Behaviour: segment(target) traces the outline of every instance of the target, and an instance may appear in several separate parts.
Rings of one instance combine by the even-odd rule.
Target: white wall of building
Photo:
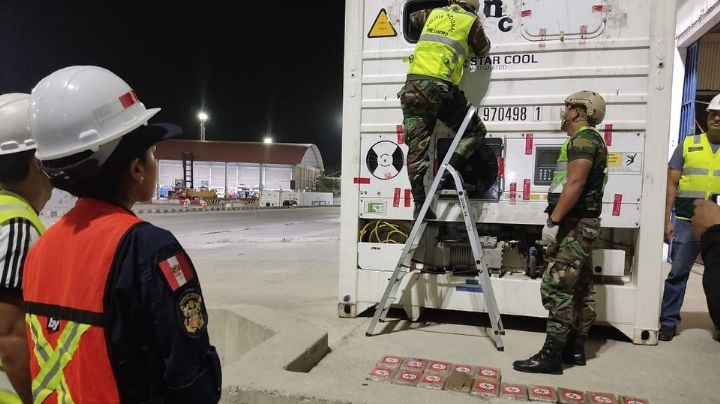
[[[274,190],[282,189],[286,190],[290,189],[290,183],[294,178],[294,165],[254,164],[195,161],[193,165],[193,184],[195,188],[205,187],[216,190],[220,194],[224,194],[227,188],[227,193],[234,193],[239,188],[248,188],[255,189],[260,188]],[[183,181],[182,160],[161,160],[159,164],[158,187],[173,187],[177,180]]]

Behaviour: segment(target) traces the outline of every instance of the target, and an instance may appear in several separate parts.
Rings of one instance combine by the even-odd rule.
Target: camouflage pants
[[[407,160],[408,173],[411,183],[421,182],[425,175],[430,164],[428,152],[432,134],[438,119],[453,131],[458,130],[470,106],[465,95],[458,87],[439,80],[424,79],[420,80],[408,80],[398,94],[404,116],[403,121],[404,131],[409,149]],[[476,112],[457,147],[456,153],[468,158],[475,150],[479,141],[485,137],[486,129]]]
[[[600,218],[572,219],[568,218],[561,222],[556,244],[549,246],[547,253],[548,266],[544,273],[541,284],[541,296],[544,307],[549,311],[547,323],[547,334],[555,340],[565,342],[569,332],[573,331],[579,335],[586,335],[596,318],[595,305],[595,292],[593,286],[592,252],[598,238],[600,229]]]

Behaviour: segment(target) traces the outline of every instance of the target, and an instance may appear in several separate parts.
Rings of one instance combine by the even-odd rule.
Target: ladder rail
[[[447,151],[430,187],[428,194],[434,196],[431,198],[426,198],[422,208],[421,213],[418,218],[422,217],[424,220],[424,215],[436,198],[440,180],[447,169],[452,155],[457,148],[470,122],[478,109],[474,106],[470,106],[462,123],[459,129]]]
[[[378,321],[384,321],[390,308],[396,297],[397,291],[402,280],[407,273],[411,272],[412,254],[418,247],[420,238],[426,226],[425,222],[416,221],[408,239],[417,241],[412,243],[406,242],[400,259],[390,279],[389,285],[386,289],[376,311],[377,318],[373,317],[374,324],[371,324],[372,329],[376,325]]]
[[[475,106],[470,106],[462,123],[450,147],[443,160],[439,170],[434,179],[428,193],[434,197],[426,198],[416,219],[410,234],[407,240],[397,264],[390,278],[387,286],[371,320],[366,335],[371,337],[378,322],[384,320],[392,304],[396,299],[397,292],[400,283],[405,274],[411,272],[411,265],[412,255],[419,244],[421,236],[426,226],[425,218],[429,209],[435,198],[436,192],[445,169],[449,164],[452,153],[456,149],[470,122],[477,110]]]
[[[484,260],[484,253],[479,238],[475,221],[470,212],[469,207],[469,200],[465,191],[462,187],[462,180],[454,167],[448,165],[447,169],[453,178],[458,195],[459,201],[470,243],[481,286],[487,312],[490,318],[491,326],[497,350],[504,351],[504,346],[501,335],[504,335],[504,329],[497,304],[491,279]]]
[[[491,282],[484,260],[475,222],[469,211],[469,201],[463,187],[462,181],[456,169],[450,166],[449,162],[477,109],[476,107],[470,106],[463,121],[448,150],[445,155],[428,192],[432,197],[425,200],[417,217],[393,272],[388,280],[388,284],[370,322],[366,335],[371,337],[378,322],[385,320],[390,308],[397,298],[398,290],[404,276],[412,272],[412,257],[419,244],[427,224],[425,218],[430,207],[438,197],[438,189],[440,180],[447,170],[453,177],[470,242],[487,311],[490,316],[491,326],[496,347],[500,351],[505,350],[501,336],[504,332]]]

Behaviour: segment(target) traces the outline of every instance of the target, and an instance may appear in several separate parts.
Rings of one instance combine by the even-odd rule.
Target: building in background
[[[167,140],[157,144],[156,158],[159,162],[158,188],[162,197],[163,190],[179,186],[197,189],[205,188],[216,191],[220,197],[230,196],[246,192],[258,192],[262,190],[314,190],[316,180],[324,170],[323,162],[318,148],[312,144],[269,143],[251,142],[176,140]]]

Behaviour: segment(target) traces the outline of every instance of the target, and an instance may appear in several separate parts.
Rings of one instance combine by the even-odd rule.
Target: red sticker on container
[[[593,5],[592,8],[593,13],[602,12],[604,7],[603,5]]]
[[[402,124],[398,124],[397,126],[396,124],[397,143],[399,144],[403,144],[405,143],[405,139],[404,128]]]
[[[606,145],[607,146],[611,146],[612,142],[612,138],[613,126],[612,124],[605,124],[604,129],[604,138]]]
[[[353,183],[358,184],[370,184],[370,178],[364,177],[354,177],[353,179]]]
[[[514,183],[510,183],[509,188],[509,196],[510,204],[512,205],[516,204],[516,198],[517,198],[516,194],[517,188],[517,184],[513,182]]]
[[[533,151],[533,134],[528,132],[525,136],[526,140],[525,147],[525,154],[528,155],[532,155]]]
[[[531,16],[531,10],[527,9],[529,10],[522,10],[521,13],[521,17],[527,17]]]
[[[405,189],[404,194],[404,206],[406,207],[410,207],[411,205],[411,189]]]
[[[612,216],[618,216],[620,215],[622,200],[622,194],[615,194],[614,198]]]
[[[499,159],[498,157],[498,177],[500,178],[504,178],[505,165],[504,158],[500,157]]]
[[[531,180],[529,179],[524,179],[523,188],[523,200],[530,200],[530,196]]]
[[[401,189],[400,188],[396,188],[394,189],[393,200],[393,207],[399,207],[400,201],[400,193]]]

